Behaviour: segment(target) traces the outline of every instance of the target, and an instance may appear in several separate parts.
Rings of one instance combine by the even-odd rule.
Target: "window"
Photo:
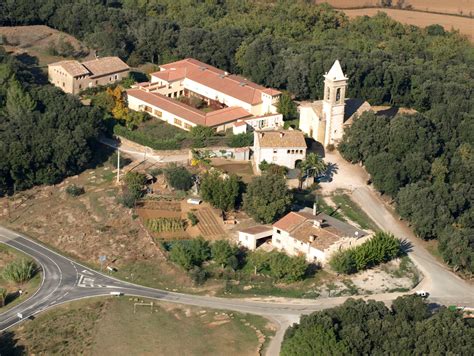
[[[148,106],[145,105],[144,107],[144,111],[152,113],[150,112],[152,112],[152,108]]]
[[[273,156],[272,159],[273,161],[277,161],[277,157],[275,156]]]
[[[184,123],[184,128],[189,130],[190,129],[193,127],[189,124],[187,123]]]
[[[330,98],[330,90],[328,87],[327,91],[327,95],[326,99],[329,100]]]
[[[154,112],[155,115],[159,117],[162,117],[162,112],[160,111],[155,109]]]
[[[180,119],[176,118],[174,118],[174,124],[180,126],[182,126],[182,121]]]
[[[341,88],[338,88],[336,92],[336,102],[340,103],[339,102],[341,98]]]
[[[276,239],[275,241],[278,245],[279,243],[280,245],[281,241],[280,239]]]
[[[281,234],[281,231],[278,229],[275,231],[279,234]]]
[[[97,81],[96,79],[95,84],[98,85],[98,80]]]
[[[290,150],[287,150],[287,154],[290,154]]]
[[[276,154],[277,154],[277,150],[275,149],[273,149],[273,153]]]
[[[118,75],[116,75],[114,77],[116,81],[118,79]]]
[[[80,83],[79,85],[79,89],[82,89],[82,85]]]

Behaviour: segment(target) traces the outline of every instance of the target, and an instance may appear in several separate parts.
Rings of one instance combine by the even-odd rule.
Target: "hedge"
[[[181,147],[180,143],[175,139],[171,139],[159,140],[153,139],[138,131],[131,131],[123,126],[116,124],[113,130],[115,135],[120,136],[132,141],[141,145],[147,146],[153,149],[158,150],[171,150],[180,149]]]

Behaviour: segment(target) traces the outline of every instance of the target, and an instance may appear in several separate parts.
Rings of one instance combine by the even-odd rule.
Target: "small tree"
[[[208,138],[212,137],[215,133],[214,129],[210,127],[199,125],[195,126],[190,129],[190,135],[193,140],[193,147],[198,148],[205,147]]]
[[[243,198],[243,206],[245,211],[256,220],[265,223],[271,223],[286,213],[292,201],[292,197],[286,185],[285,179],[281,176],[273,174],[264,174],[263,176],[255,177],[248,186]]]
[[[215,262],[223,267],[227,265],[231,257],[236,255],[237,251],[237,247],[232,245],[226,240],[219,240],[212,244],[211,248],[211,252],[212,258]]]
[[[187,215],[188,219],[191,223],[192,227],[193,226],[197,225],[199,221],[196,215],[192,212],[188,212]]]
[[[195,261],[192,252],[182,243],[174,243],[170,251],[170,260],[176,263],[187,270],[192,269],[195,265]]]
[[[146,176],[142,173],[131,171],[129,171],[123,178],[127,188],[130,193],[134,195],[137,199],[141,198],[143,194],[143,189],[146,183]]]
[[[291,120],[297,117],[297,109],[296,105],[291,98],[290,94],[287,92],[283,92],[277,104],[277,109],[278,113],[282,114],[284,118],[284,120]]]
[[[178,166],[174,163],[169,165],[164,171],[165,177],[170,186],[176,189],[186,191],[190,189],[193,185],[192,176],[190,172],[184,167]]]
[[[317,177],[324,173],[327,170],[328,166],[323,160],[321,156],[317,154],[313,153],[309,153],[305,159],[301,162],[300,167],[301,173],[301,177],[307,176],[308,177]]]
[[[201,180],[200,187],[200,192],[202,199],[210,203],[215,207],[225,211],[231,210],[235,208],[239,194],[239,178],[233,174],[229,176],[223,174],[217,170],[213,170],[204,174]]]
[[[235,135],[232,135],[229,140],[228,145],[231,147],[240,147],[253,146],[254,140],[254,136],[253,132],[246,132],[248,133],[243,133]]]

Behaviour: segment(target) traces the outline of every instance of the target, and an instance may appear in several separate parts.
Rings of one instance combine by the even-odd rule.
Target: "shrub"
[[[235,262],[236,259],[232,259],[232,257],[235,257],[238,252],[238,248],[232,245],[226,240],[218,240],[212,244],[211,249],[211,254],[212,258],[215,262],[223,267],[228,266],[226,265],[232,264],[231,268],[235,269],[239,261]]]
[[[170,249],[170,260],[176,263],[181,266],[187,270],[190,270],[196,266],[200,267],[202,263],[210,258],[210,251],[208,242],[201,238],[189,241],[178,241],[173,244]]]
[[[7,294],[7,290],[6,288],[0,287],[0,307],[3,307],[5,305]]]
[[[24,259],[20,259],[12,262],[6,265],[2,273],[4,279],[18,284],[27,282],[29,280],[33,277],[36,271],[36,266],[34,262],[30,260]]]
[[[186,225],[185,221],[184,221],[179,218],[158,218],[156,219],[148,219],[146,222],[147,227],[151,230],[155,232],[171,232],[182,231],[185,229]]]
[[[384,232],[377,232],[373,238],[356,247],[338,252],[334,254],[329,263],[332,268],[339,273],[350,274],[375,266],[381,263],[387,262],[401,255],[401,241],[391,234]]]
[[[192,226],[193,226],[197,225],[199,221],[196,215],[192,212],[188,212],[187,215],[187,216],[190,221]]]
[[[122,195],[116,200],[125,207],[128,208],[134,208],[137,201],[137,199],[136,195],[129,191],[126,191],[122,193]]]
[[[186,191],[190,189],[193,185],[192,176],[190,172],[184,167],[178,166],[175,164],[170,164],[164,171],[165,177],[168,183],[175,189]]]
[[[66,193],[71,196],[76,197],[81,195],[85,193],[85,191],[83,187],[78,186],[74,184],[70,185],[66,188]]]
[[[326,150],[329,152],[333,152],[335,149],[335,145],[333,144],[329,144],[326,146]]]
[[[133,131],[128,129],[122,125],[116,124],[113,129],[114,134],[135,142],[141,145],[147,146],[153,149],[158,150],[172,150],[179,149],[181,146],[176,138],[164,139],[153,139],[149,137],[143,133],[139,131]]]
[[[130,171],[126,173],[123,179],[126,185],[127,191],[134,196],[136,200],[142,197],[143,195],[143,189],[146,183],[146,176],[142,173]]]
[[[152,169],[151,169],[149,173],[154,177],[156,177],[162,174],[163,174],[163,169],[159,168],[154,168]]]
[[[252,146],[254,142],[253,141],[254,139],[253,132],[249,132],[247,133],[243,133],[231,136],[227,144],[231,147],[241,147]]]
[[[202,285],[206,281],[207,277],[208,276],[206,271],[200,267],[196,266],[189,271],[189,275],[196,285]]]
[[[199,125],[198,125],[193,127],[190,130],[190,136],[191,136],[193,140],[193,144],[191,145],[195,148],[198,148],[205,147],[208,139],[215,135],[215,130],[210,127]]]

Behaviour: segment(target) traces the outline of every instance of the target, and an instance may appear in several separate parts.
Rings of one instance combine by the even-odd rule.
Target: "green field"
[[[29,354],[54,354],[69,355],[88,354],[97,355],[106,353],[117,355],[255,355],[260,344],[264,342],[261,335],[265,335],[265,341],[273,333],[266,319],[255,316],[163,303],[154,302],[153,306],[137,306],[134,314],[134,302],[142,302],[136,298],[121,297],[117,298],[83,300],[58,307],[40,315],[34,320],[25,323],[13,330],[13,335],[2,335],[10,340],[0,339],[0,354],[15,354],[22,350],[27,350]],[[257,329],[261,332],[259,341]]]

